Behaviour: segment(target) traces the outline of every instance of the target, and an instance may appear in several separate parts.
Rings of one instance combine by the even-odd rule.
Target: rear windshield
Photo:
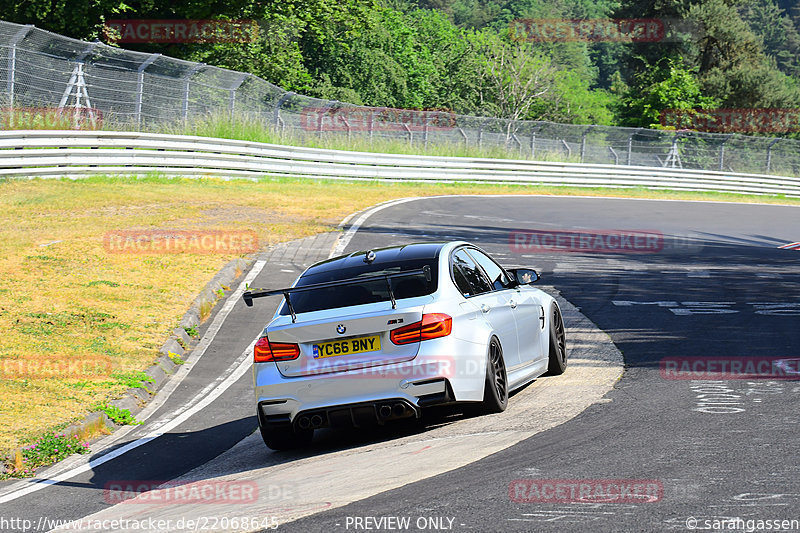
[[[395,262],[391,264],[366,264],[339,269],[305,274],[298,280],[297,287],[339,280],[362,277],[368,278],[374,276],[421,269],[426,265],[430,267],[432,281],[428,282],[423,274],[391,279],[392,289],[396,300],[428,295],[436,291],[437,283],[437,258],[429,258]],[[382,278],[339,286],[325,288],[290,294],[295,313],[301,313],[391,300],[386,280]],[[288,307],[284,301],[280,314],[289,315]]]

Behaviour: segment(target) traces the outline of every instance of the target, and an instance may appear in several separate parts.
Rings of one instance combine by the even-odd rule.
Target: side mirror
[[[535,270],[526,268],[521,268],[517,269],[509,269],[508,271],[516,281],[518,285],[525,285],[532,284],[538,281],[540,278],[538,274]]]

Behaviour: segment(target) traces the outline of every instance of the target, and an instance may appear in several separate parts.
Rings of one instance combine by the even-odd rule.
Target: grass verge
[[[511,185],[479,185],[317,181],[269,178],[261,181],[201,179],[193,180],[153,176],[146,178],[98,177],[81,180],[0,180],[0,330],[11,332],[0,339],[0,452],[42,440],[42,435],[73,422],[132,386],[148,386],[141,371],[155,361],[157,351],[200,290],[234,254],[163,253],[159,254],[111,253],[103,246],[106,232],[125,230],[207,230],[254,231],[261,248],[333,229],[344,216],[379,202],[400,197],[457,194],[547,194],[653,198],[720,200],[800,205],[800,200],[714,193],[536,187]],[[79,368],[82,372],[46,372],[47,368]],[[72,362],[79,366],[56,366]]]

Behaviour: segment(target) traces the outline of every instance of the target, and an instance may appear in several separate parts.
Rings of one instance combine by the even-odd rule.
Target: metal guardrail
[[[103,174],[143,175],[155,172],[170,176],[239,178],[288,177],[323,179],[536,184],[594,187],[641,187],[663,189],[782,195],[800,197],[800,178],[713,171],[665,168],[460,157],[444,157],[356,152],[289,146],[225,139],[132,132],[84,131],[17,130],[0,132],[0,178],[60,177],[77,178]]]

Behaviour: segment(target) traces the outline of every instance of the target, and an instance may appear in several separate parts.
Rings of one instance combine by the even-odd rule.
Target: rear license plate
[[[379,336],[369,336],[335,341],[313,345],[313,358],[322,358],[362,353],[376,351],[381,349]]]

